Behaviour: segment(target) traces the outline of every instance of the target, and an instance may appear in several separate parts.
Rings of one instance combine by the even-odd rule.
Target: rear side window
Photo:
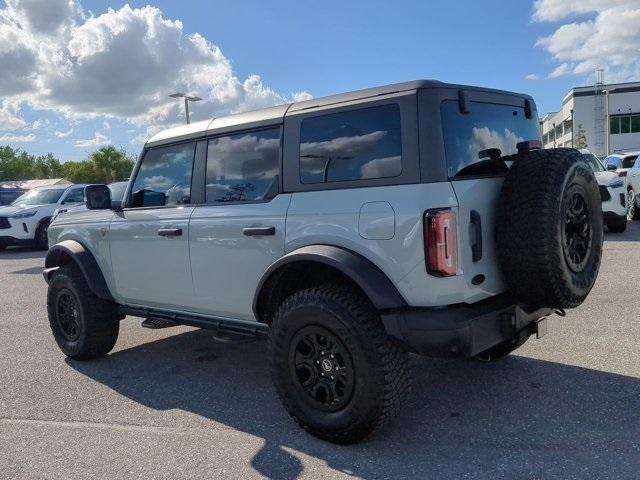
[[[517,153],[517,143],[532,140],[541,140],[537,118],[533,115],[527,119],[523,108],[514,106],[473,102],[469,102],[469,113],[464,114],[460,113],[458,101],[452,100],[442,102],[441,111],[445,151],[448,168],[449,177],[491,173],[496,173],[485,167],[496,157],[511,155]]]
[[[280,127],[255,132],[219,137],[209,141],[208,148],[206,182],[206,203],[227,202],[258,201],[270,199],[277,194],[280,165]]]
[[[195,150],[195,142],[151,149],[146,152],[139,169],[132,189],[130,207],[146,207],[184,205],[190,203],[192,173]]]
[[[399,105],[394,104],[357,109],[307,118],[302,121],[300,136],[300,178],[302,183],[311,184],[395,177],[402,173],[401,125]]]
[[[636,155],[632,156],[628,156],[623,159],[622,164],[622,168],[633,168],[634,164],[635,164],[638,157],[639,156]]]

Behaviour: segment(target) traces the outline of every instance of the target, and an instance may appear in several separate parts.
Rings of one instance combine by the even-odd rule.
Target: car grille
[[[7,229],[11,227],[8,218],[4,217],[0,217],[0,229]]]
[[[602,184],[599,188],[601,196],[602,201],[605,202],[610,200],[611,198],[611,196],[606,186],[602,186]]]

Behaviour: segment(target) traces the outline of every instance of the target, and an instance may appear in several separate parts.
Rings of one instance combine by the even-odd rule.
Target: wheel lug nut
[[[334,380],[334,376],[332,374],[330,377],[331,380]]]
[[[334,358],[334,354],[332,354],[331,353],[330,358]]]

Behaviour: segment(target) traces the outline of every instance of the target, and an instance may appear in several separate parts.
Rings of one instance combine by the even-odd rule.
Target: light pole
[[[199,97],[195,96],[189,96],[183,93],[175,93],[168,96],[174,98],[184,98],[185,111],[186,117],[186,124],[190,124],[189,102],[197,102],[203,100]]]

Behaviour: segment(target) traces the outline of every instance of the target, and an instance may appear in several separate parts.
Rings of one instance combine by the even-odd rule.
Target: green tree
[[[586,133],[581,123],[580,125],[579,123],[578,128],[574,138],[573,147],[577,149],[584,149],[588,148],[586,136]]]

